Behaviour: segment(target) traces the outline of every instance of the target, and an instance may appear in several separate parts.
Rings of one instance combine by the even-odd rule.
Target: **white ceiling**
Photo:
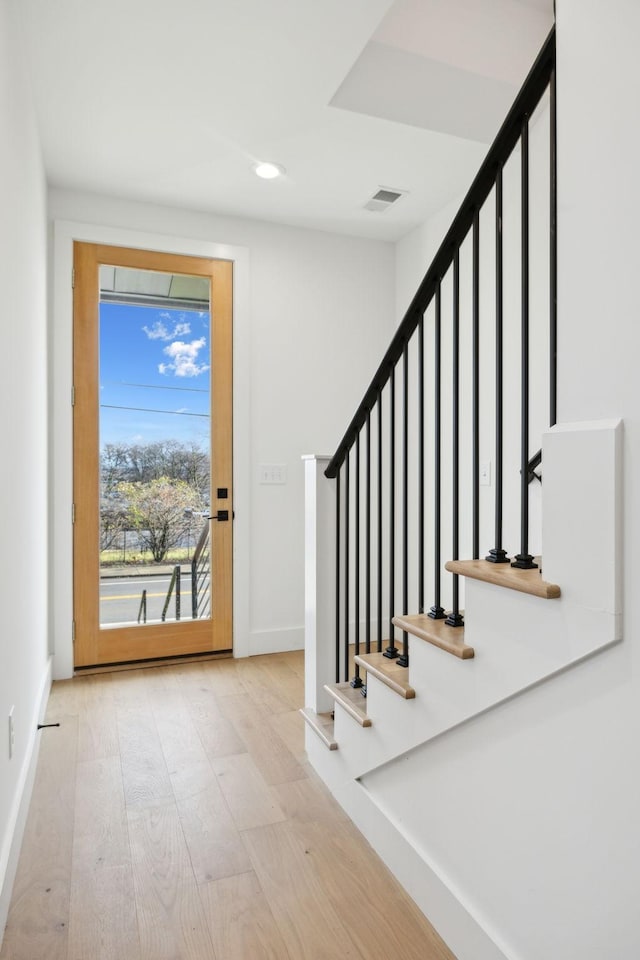
[[[552,23],[552,0],[269,0],[180,0],[15,0],[21,14],[48,178],[53,185],[231,215],[242,216],[395,241],[466,188]],[[396,206],[381,214],[361,209],[380,185],[408,192]],[[288,169],[285,179],[267,182],[257,179],[250,168],[259,159],[274,160]]]

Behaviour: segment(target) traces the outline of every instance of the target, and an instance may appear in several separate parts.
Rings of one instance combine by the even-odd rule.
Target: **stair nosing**
[[[561,595],[561,590],[558,585],[542,580],[537,570],[520,570],[512,568],[510,564],[494,564],[489,561],[476,559],[477,560],[450,560],[445,563],[445,569],[452,573],[464,576],[481,582],[485,582],[543,599],[558,599]],[[536,562],[540,562],[540,558],[536,557]]]
[[[440,635],[440,625],[444,624],[444,620],[436,620],[429,618],[427,614],[398,615],[392,619],[394,625],[420,639],[462,660],[471,659],[475,656],[474,648],[464,643],[464,627],[445,627],[451,636]],[[417,621],[424,621],[424,628]]]
[[[325,684],[324,688],[341,707],[358,723],[363,727],[368,727],[372,726],[371,718],[366,715],[366,699],[360,696],[363,705],[362,709],[358,707],[357,703],[351,700],[346,696],[342,695],[342,691],[346,694],[346,688],[353,689],[348,682],[336,684]]]
[[[333,737],[329,737],[322,728],[322,724],[318,721],[324,720],[325,725],[328,726],[327,719],[331,714],[318,714],[312,708],[302,707],[299,711],[302,715],[306,723],[316,734],[323,743],[332,751],[338,749],[338,743]]]
[[[404,699],[415,699],[416,694],[414,688],[407,683],[401,683],[395,680],[376,665],[367,661],[367,656],[373,656],[382,658],[384,654],[374,653],[372,654],[355,655],[355,662],[361,666]],[[391,669],[394,661],[390,659],[387,662]],[[407,668],[397,668],[404,670]]]

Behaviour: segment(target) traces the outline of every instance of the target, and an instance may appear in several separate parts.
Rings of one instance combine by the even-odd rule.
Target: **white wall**
[[[249,444],[248,481],[250,496],[250,556],[239,559],[248,565],[248,595],[239,598],[249,609],[249,638],[240,638],[251,654],[303,645],[304,600],[303,589],[303,468],[300,455],[311,452],[332,453],[361,397],[392,334],[394,315],[394,250],[391,244],[187,211],[53,189],[50,194],[49,213],[52,221],[62,220],[243,247],[248,251],[249,269],[248,307],[235,334],[249,344],[247,382],[250,394],[247,437],[236,435],[236,443]],[[285,486],[266,486],[258,484],[258,466],[262,463],[284,463],[289,477]],[[56,316],[53,334],[70,351],[70,315]],[[70,492],[68,483],[56,490],[56,515],[68,516]],[[68,656],[71,642],[65,625],[56,633],[56,650]],[[58,375],[53,390],[64,399],[64,417],[69,418],[67,399],[70,384]],[[70,594],[56,602],[70,605]],[[56,451],[56,425],[52,439]]]
[[[460,195],[423,223],[407,234],[396,243],[396,323],[401,321],[412,299],[459,208],[464,195]]]
[[[421,850],[430,862],[436,862],[510,960],[635,960],[640,954],[637,897],[640,879],[640,855],[638,734],[640,730],[640,675],[638,670],[640,625],[639,577],[640,501],[636,474],[640,460],[640,397],[636,367],[639,354],[637,268],[640,257],[640,239],[634,214],[640,207],[640,137],[636,121],[640,71],[636,47],[640,29],[640,7],[635,0],[557,0],[559,168],[559,420],[563,422],[615,416],[624,418],[624,641],[494,711],[422,748],[414,785],[405,783],[405,790],[425,812]],[[604,602],[594,593],[594,609]]]
[[[0,476],[0,499],[2,515],[0,526],[0,606],[3,622],[0,631],[0,939],[3,932],[24,809],[20,807],[29,774],[41,702],[48,689],[47,505],[47,429],[46,232],[44,175],[28,86],[17,47],[12,5],[6,0],[0,1],[0,289],[2,293],[2,374],[0,378],[0,430],[2,457]],[[15,750],[11,760],[8,754],[8,713],[13,706],[15,722]]]

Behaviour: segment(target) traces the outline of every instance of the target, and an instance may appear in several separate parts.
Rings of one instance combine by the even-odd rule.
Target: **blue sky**
[[[182,442],[195,441],[208,449],[209,431],[210,343],[209,334],[209,313],[195,311],[171,310],[113,303],[100,303],[100,446],[110,442],[141,443],[173,438]],[[134,407],[142,410],[121,409]]]

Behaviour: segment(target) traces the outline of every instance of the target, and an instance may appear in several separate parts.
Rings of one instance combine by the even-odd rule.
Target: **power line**
[[[209,419],[211,415],[200,413],[191,413],[184,411],[178,411],[162,410],[150,408],[141,408],[129,406],[125,406],[105,404],[100,404],[101,408],[117,409],[130,411],[145,412],[149,412],[174,415],[178,415],[205,418]]]
[[[156,385],[133,383],[122,381],[108,381],[107,385],[119,385],[134,387],[165,390],[173,390],[189,392],[194,392],[209,393],[208,389],[198,388],[192,388],[173,386]]]

